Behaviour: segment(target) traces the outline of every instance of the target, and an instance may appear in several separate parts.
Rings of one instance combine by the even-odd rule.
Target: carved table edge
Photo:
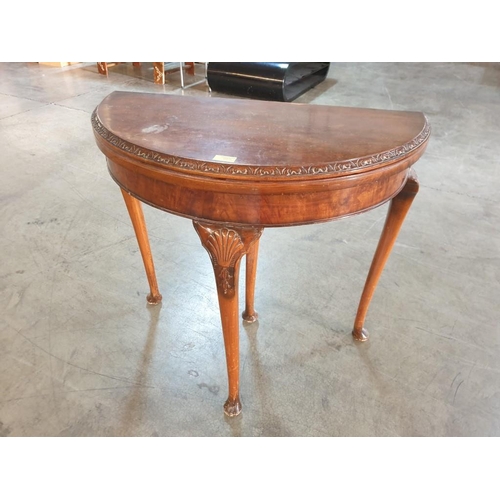
[[[283,180],[291,177],[305,179],[328,177],[337,177],[365,172],[401,160],[425,144],[430,135],[431,127],[426,117],[422,131],[410,141],[395,148],[375,154],[352,159],[313,165],[291,166],[269,166],[235,165],[231,164],[196,160],[162,153],[135,145],[119,137],[105,127],[99,119],[97,106],[90,117],[94,131],[109,144],[118,150],[162,166],[166,166],[184,173],[198,173],[216,177],[221,175],[244,179],[252,179]]]

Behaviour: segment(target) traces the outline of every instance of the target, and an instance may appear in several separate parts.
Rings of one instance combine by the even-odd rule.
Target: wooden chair
[[[203,83],[207,81],[207,63],[205,63],[205,75],[203,79],[193,83],[185,85],[184,78],[184,66],[188,66],[187,72],[192,75],[196,74],[195,73],[195,62],[189,62],[185,63],[183,62],[175,63],[153,62],[154,74],[154,82],[158,84],[165,84],[165,74],[171,72],[176,71],[180,71],[181,88],[184,89]]]
[[[108,68],[117,65],[121,63],[117,62],[97,62],[97,68],[99,73],[108,76]],[[134,67],[140,67],[142,63],[138,62],[134,62],[132,63]]]

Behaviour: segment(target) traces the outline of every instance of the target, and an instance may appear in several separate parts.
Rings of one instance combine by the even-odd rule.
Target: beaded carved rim
[[[401,146],[384,152],[352,159],[315,165],[293,166],[265,166],[235,165],[226,163],[206,162],[183,158],[153,151],[133,144],[117,136],[104,127],[98,117],[96,108],[93,113],[91,119],[94,130],[105,140],[116,148],[131,154],[162,165],[166,165],[184,169],[212,174],[219,174],[264,177],[280,177],[305,176],[331,174],[338,174],[360,170],[391,162],[407,155],[420,146],[429,138],[431,128],[426,119],[424,129],[415,138]]]

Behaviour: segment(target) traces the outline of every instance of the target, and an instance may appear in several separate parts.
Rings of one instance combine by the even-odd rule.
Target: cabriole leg
[[[97,68],[99,73],[103,75],[108,76],[108,66],[107,62],[97,62]]]
[[[154,265],[149,242],[145,221],[140,201],[122,189],[122,194],[124,198],[133,226],[145,268],[150,288],[150,294],[146,297],[149,304],[155,305],[161,302],[162,296],[159,292]]]
[[[259,228],[243,229],[225,225],[205,224],[193,221],[194,226],[200,238],[202,244],[210,256],[214,271],[217,289],[227,364],[229,392],[228,398],[224,405],[224,411],[230,417],[238,415],[242,408],[239,395],[239,322],[238,289],[239,266],[242,256],[248,252],[251,245],[260,235],[263,229]]]
[[[384,227],[372,262],[361,297],[352,333],[355,339],[359,341],[367,341],[369,336],[367,331],[364,327],[364,323],[369,306],[384,267],[390,254],[407,213],[419,188],[418,180],[415,173],[411,171],[407,180],[401,192],[391,200]]]
[[[254,306],[255,288],[257,266],[259,245],[259,238],[250,245],[250,247],[246,257],[246,266],[245,299],[245,309],[242,316],[245,321],[251,323],[255,322],[258,318],[258,314],[255,310]]]

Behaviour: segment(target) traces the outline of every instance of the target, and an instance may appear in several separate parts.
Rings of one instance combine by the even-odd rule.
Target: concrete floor
[[[356,217],[320,225],[266,230],[262,236],[256,302],[261,322],[241,329],[241,370],[242,416],[229,420],[221,411],[226,395],[225,362],[213,274],[209,259],[189,221],[145,207],[163,302],[161,307],[146,306],[147,283],[133,232],[120,192],[107,173],[104,157],[96,147],[89,118],[94,107],[113,89],[180,94],[178,75],[172,75],[165,87],[153,85],[151,65],[136,69],[130,64],[113,67],[108,78],[99,75],[92,63],[62,69],[11,63],[0,65],[0,253],[0,436],[483,436],[500,435],[500,219],[498,159],[500,155],[500,65],[486,64],[332,64],[328,79],[296,102],[424,111],[434,127],[429,147],[416,167],[422,185],[373,299],[366,325],[372,336],[366,344],[355,343],[350,335],[357,304],[385,216],[386,206]],[[203,85],[185,92],[209,97]]]

